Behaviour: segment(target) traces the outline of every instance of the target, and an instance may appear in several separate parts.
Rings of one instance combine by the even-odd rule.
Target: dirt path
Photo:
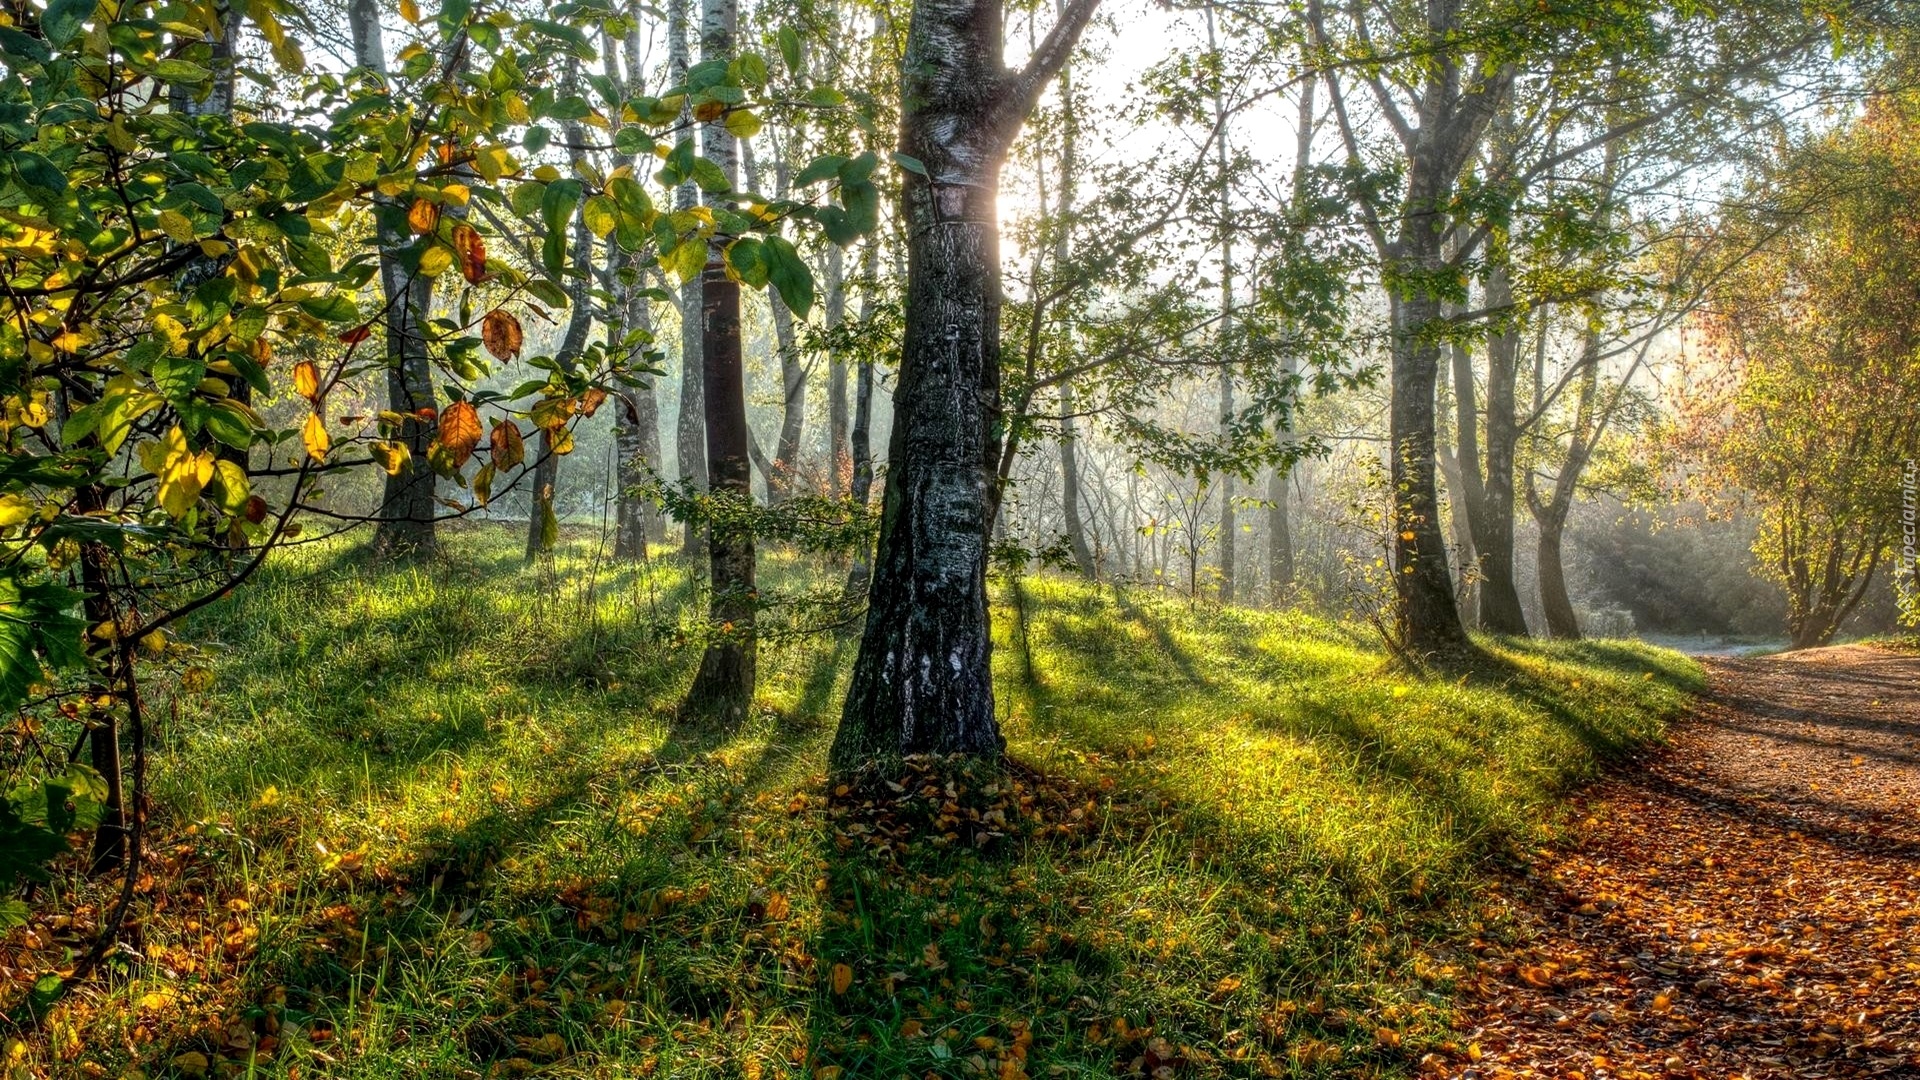
[[[1571,845],[1548,856],[1505,899],[1531,935],[1518,953],[1487,946],[1478,977],[1469,980],[1460,1054],[1429,1068],[1455,1077],[1920,1077],[1920,656],[1839,646],[1782,657],[1709,660],[1712,686],[1694,717],[1677,726],[1669,747],[1589,790],[1580,801],[1581,824]]]

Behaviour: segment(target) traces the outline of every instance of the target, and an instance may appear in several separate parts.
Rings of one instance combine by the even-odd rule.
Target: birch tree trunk
[[[699,277],[682,284],[679,290],[681,372],[676,430],[676,478],[702,492],[709,486],[704,431],[704,380],[701,349],[702,287]],[[682,84],[691,65],[689,0],[669,0],[668,15],[669,77],[674,84]],[[690,523],[685,529],[682,553],[691,561],[697,561],[704,552],[704,530]],[[674,206],[677,211],[691,210],[698,201],[697,186],[690,180],[675,189]],[[691,123],[691,109],[683,109],[680,120],[683,126]]]
[[[1227,129],[1228,116],[1218,74],[1211,92],[1215,123],[1215,153],[1219,200],[1221,269],[1220,298],[1222,315],[1219,332],[1222,351],[1219,375],[1219,430],[1223,442],[1230,437],[1235,410],[1233,369],[1229,362],[1235,325],[1233,289],[1235,273],[1232,228],[1232,188],[1229,171],[1230,150]],[[1220,600],[1230,603],[1236,598],[1237,548],[1236,478],[1230,472],[1222,476],[1219,541]],[[1209,51],[1218,53],[1215,5],[1209,3],[1204,10]]]
[[[399,254],[412,241],[405,220],[405,208],[398,201],[381,197],[376,215],[380,278],[384,303],[384,341],[387,369],[387,409],[408,418],[394,437],[409,448],[408,459],[399,472],[386,478],[373,543],[374,552],[381,557],[426,555],[435,549],[436,478],[428,463],[428,451],[438,424],[422,411],[436,405],[422,324],[432,305],[433,279],[406,271]],[[352,0],[347,9],[356,65],[384,77],[386,65],[379,7],[373,0]]]
[[[856,505],[864,509],[869,504],[874,473],[871,445],[872,402],[874,385],[873,359],[870,354],[858,358],[852,422],[849,434],[850,465],[848,495]],[[864,252],[863,274],[866,284],[859,317],[863,325],[867,325],[873,314],[873,292],[877,287],[879,268],[880,240],[876,237],[869,239]],[[870,554],[862,549],[856,556],[848,574],[847,595],[858,596],[867,591],[871,576]]]
[[[664,518],[652,501],[635,492],[662,472],[659,406],[654,376],[641,374],[638,385],[621,389],[616,402],[614,482],[616,486],[615,559],[644,559],[648,543],[664,540]],[[645,293],[650,275],[657,272],[653,260],[639,253],[623,253],[616,244],[607,244],[605,288],[615,299],[613,317],[608,320],[606,336],[609,354],[617,357],[632,350],[626,339],[635,331],[642,332],[641,347],[653,343],[652,303]],[[645,26],[640,0],[630,0],[626,6],[629,30],[617,49],[611,40],[605,43],[604,60],[606,73],[623,99],[639,94],[647,82]],[[638,171],[640,164],[637,154],[615,159]],[[620,124],[617,112],[613,119],[616,135]]]
[[[1044,87],[1065,63],[1099,0],[1073,0],[1021,73],[1005,69],[1000,0],[915,0],[904,61],[901,151],[925,171],[906,171],[902,196],[908,255],[906,321],[880,533],[866,623],[831,761],[840,772],[921,752],[998,756],[1003,746],[994,712],[986,583],[989,517],[1000,420],[1000,273],[996,202],[1000,169],[1013,139]]]
[[[1056,445],[1061,464],[1063,521],[1076,567],[1083,577],[1097,579],[1098,569],[1087,535],[1081,505],[1082,496],[1077,439],[1077,401],[1070,380],[1059,387],[1059,437]],[[1055,276],[1070,272],[1067,265],[1072,252],[1072,215],[1075,203],[1078,138],[1077,109],[1074,98],[1071,65],[1062,67],[1059,78],[1062,113],[1062,141],[1059,162],[1059,187],[1055,215],[1057,226],[1052,261]],[[1056,2],[1056,15],[1063,5]],[[1042,315],[1037,306],[1033,317]]]
[[[663,521],[652,501],[634,492],[660,470],[661,458],[658,405],[651,376],[641,376],[641,385],[625,388],[620,394],[615,430],[616,527],[614,551],[615,559],[642,559],[648,542],[663,539]],[[623,349],[626,336],[636,329],[652,335],[651,303],[644,294],[646,283],[640,256],[623,256],[614,244],[608,247],[608,267],[614,272],[625,258],[634,277],[631,284],[614,281],[614,291],[621,301],[619,317],[608,324],[607,335],[610,353]]]
[[[832,497],[850,489],[851,461],[849,446],[849,392],[846,358],[835,337],[830,336],[828,355],[828,464],[827,493]],[[825,300],[825,325],[831,336],[845,324],[846,303],[844,251],[838,244],[829,244],[826,249],[824,282]]]

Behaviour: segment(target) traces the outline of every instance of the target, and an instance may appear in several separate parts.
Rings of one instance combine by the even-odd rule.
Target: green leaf
[[[650,198],[641,184],[628,176],[618,176],[609,180],[607,189],[622,213],[646,220],[652,216],[654,209]]]
[[[48,41],[55,47],[63,47],[76,36],[83,27],[85,20],[92,16],[96,7],[95,0],[50,0],[41,22],[41,29]]]
[[[548,233],[563,233],[574,210],[583,192],[583,185],[577,180],[569,178],[550,182],[543,193],[541,207],[542,218]]]
[[[64,194],[68,186],[65,174],[48,159],[42,155],[28,151],[16,151],[12,156],[13,165],[23,183],[58,195]]]
[[[711,193],[724,193],[730,191],[732,186],[727,177],[718,164],[706,158],[696,158],[693,163],[692,178],[702,190]]]
[[[636,125],[627,125],[619,129],[614,138],[614,148],[617,153],[627,156],[636,156],[652,153],[656,144],[654,139],[642,128]]]
[[[727,264],[743,283],[754,288],[764,288],[769,280],[769,268],[764,253],[764,243],[751,237],[740,237],[726,247],[725,256]]]
[[[915,157],[895,151],[891,156],[896,165],[905,170],[923,176],[930,176],[925,164]]]
[[[660,262],[663,268],[675,274],[683,284],[692,281],[701,274],[708,260],[707,244],[696,239],[689,239],[660,255]]]
[[[86,627],[84,621],[70,612],[79,605],[82,595],[52,582],[25,582],[15,574],[0,578],[0,710],[10,711],[28,696],[30,687],[44,676],[41,659],[58,668],[75,668],[86,662],[81,636]]]
[[[779,48],[783,59],[789,71],[797,75],[802,73],[803,60],[801,39],[796,31],[790,26],[783,25],[778,32]]]
[[[156,389],[171,403],[178,405],[193,395],[199,384],[206,376],[206,365],[201,361],[189,356],[162,355],[153,365],[151,372]]]
[[[814,283],[810,268],[789,241],[782,237],[770,236],[764,243],[763,257],[767,263],[769,280],[791,311],[804,318],[810,310],[814,300]]]
[[[299,305],[307,314],[327,322],[340,323],[359,322],[359,310],[351,298],[341,293],[331,293],[322,296],[312,297],[299,301]]]
[[[730,74],[741,84],[747,86],[763,86],[767,82],[769,71],[765,58],[754,52],[746,52],[739,55],[730,65]]]
[[[804,186],[837,176],[848,160],[845,156],[828,154],[816,158],[801,170],[792,180],[794,186]]]
[[[532,278],[526,284],[526,290],[551,308],[563,308],[569,306],[569,300],[565,292],[556,283],[546,278]]]
[[[206,82],[211,78],[211,72],[206,68],[188,61],[176,59],[158,61],[154,68],[154,76],[163,81],[172,83],[195,84]]]

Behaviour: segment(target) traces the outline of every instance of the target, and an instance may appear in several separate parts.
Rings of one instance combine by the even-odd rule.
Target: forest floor
[[[1663,747],[1584,792],[1573,806],[1577,827],[1502,895],[1524,930],[1519,949],[1485,946],[1481,976],[1464,981],[1467,1001],[1455,1023],[1467,1034],[1470,1060],[1440,1070],[1459,1077],[1920,1077],[1920,656],[1852,644],[1782,656],[1707,660],[1710,687]]]
[[[1640,643],[1488,641],[1482,671],[1421,677],[1395,669],[1367,626],[1299,611],[1258,611],[1041,575],[995,584],[995,677],[1013,765],[998,777],[928,770],[892,792],[845,790],[822,775],[855,640],[798,626],[763,642],[755,715],[734,730],[681,722],[676,707],[693,672],[699,604],[678,558],[610,565],[590,537],[571,537],[552,560],[528,567],[512,530],[452,529],[440,557],[417,565],[376,567],[343,542],[284,552],[232,598],[200,615],[153,663],[149,839],[132,917],[105,972],[60,1001],[35,1033],[0,1033],[4,1080],[795,1080],[1403,1077],[1467,1061],[1455,993],[1480,967],[1475,940],[1511,941],[1511,921],[1486,893],[1541,846],[1577,785],[1658,739],[1703,683],[1694,661]],[[92,938],[107,887],[69,874],[40,896],[34,924],[0,936],[0,1013]],[[760,562],[767,602],[843,580],[838,570],[769,550]],[[765,613],[769,625],[818,617],[784,602]]]

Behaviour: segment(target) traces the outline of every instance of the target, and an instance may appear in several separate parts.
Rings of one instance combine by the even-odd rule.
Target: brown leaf
[[[492,426],[489,442],[489,449],[496,472],[502,472],[521,464],[525,458],[524,440],[516,424],[510,421],[499,421]]]
[[[581,414],[587,417],[592,417],[603,402],[608,398],[608,392],[597,387],[588,390],[582,395],[580,409]]]
[[[449,405],[440,415],[440,423],[436,440],[445,450],[448,461],[452,468],[458,469],[468,461],[481,439],[481,430],[477,412],[471,403],[461,401]]]
[[[851,984],[853,972],[850,966],[843,963],[833,965],[831,972],[831,986],[832,992],[836,997],[845,995]]]
[[[486,266],[487,255],[484,241],[476,230],[468,224],[461,223],[454,226],[451,237],[453,246],[459,257],[463,274],[469,283],[478,284],[487,279]]]
[[[701,122],[711,122],[719,119],[726,114],[726,105],[718,101],[706,101],[695,107],[694,118]]]
[[[489,352],[498,360],[508,360],[518,356],[522,349],[523,335],[520,324],[514,316],[502,309],[495,308],[485,316],[482,323],[482,340]]]

